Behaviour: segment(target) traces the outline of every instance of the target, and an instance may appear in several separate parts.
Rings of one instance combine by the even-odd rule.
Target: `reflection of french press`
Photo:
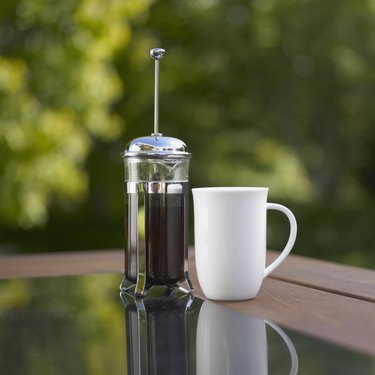
[[[186,291],[192,289],[188,273],[188,180],[189,162],[191,155],[182,141],[175,138],[165,137],[159,132],[158,109],[159,61],[165,56],[165,50],[158,48],[150,50],[150,55],[155,61],[155,95],[154,118],[154,131],[151,135],[135,139],[128,143],[122,155],[124,160],[125,172],[125,274],[120,290],[133,292],[139,296],[144,296],[151,287],[160,285],[169,287],[178,286]],[[184,289],[180,286],[184,283]]]
[[[148,294],[147,298],[132,298],[128,293],[122,293],[121,297],[125,306],[126,357],[127,371],[128,375],[143,375],[147,374],[160,375],[172,374],[185,375],[194,373],[195,367],[195,335],[198,316],[201,305],[203,301],[190,295],[172,292],[172,294],[153,298]]]

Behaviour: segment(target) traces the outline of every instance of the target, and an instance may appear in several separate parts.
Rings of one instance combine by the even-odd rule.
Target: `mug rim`
[[[270,189],[267,187],[200,187],[198,188],[192,188],[192,192],[196,191],[197,192],[213,192],[211,193],[218,192],[232,193],[241,192],[248,192],[263,191],[267,191]]]

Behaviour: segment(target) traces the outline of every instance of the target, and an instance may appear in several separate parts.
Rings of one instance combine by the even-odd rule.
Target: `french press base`
[[[121,296],[127,295],[135,299],[139,297],[148,298],[168,297],[175,298],[179,298],[192,292],[193,288],[192,283],[188,277],[185,281],[178,284],[166,285],[154,285],[147,287],[146,286],[143,288],[136,284],[128,280],[124,276],[124,278],[120,286],[120,292]]]
[[[167,297],[168,298],[183,298],[191,293],[193,289],[190,280],[183,283],[171,285],[156,285],[146,288],[142,291],[137,291],[137,284],[135,284],[125,278],[124,278],[120,286],[120,292],[121,298],[129,297],[135,300],[139,298],[143,298],[150,299]]]

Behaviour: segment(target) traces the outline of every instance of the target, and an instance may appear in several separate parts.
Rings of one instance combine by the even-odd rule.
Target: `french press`
[[[192,288],[188,272],[188,181],[189,163],[191,155],[187,150],[185,143],[178,139],[164,136],[159,132],[158,112],[159,61],[165,56],[165,50],[160,48],[150,50],[150,55],[155,61],[154,131],[151,135],[134,139],[128,143],[122,155],[125,168],[125,273],[121,288],[122,292],[131,292],[138,296],[145,296],[151,287],[162,286],[167,288],[176,287],[188,293]]]

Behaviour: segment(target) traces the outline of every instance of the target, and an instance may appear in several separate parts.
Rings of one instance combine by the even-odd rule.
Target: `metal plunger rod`
[[[159,129],[159,60],[160,60],[164,57],[166,52],[164,49],[160,48],[155,48],[150,50],[150,55],[155,61],[155,74],[154,97],[154,131],[153,136],[160,136]]]
[[[155,60],[155,78],[154,97],[154,133],[157,134],[159,133],[159,60]]]

